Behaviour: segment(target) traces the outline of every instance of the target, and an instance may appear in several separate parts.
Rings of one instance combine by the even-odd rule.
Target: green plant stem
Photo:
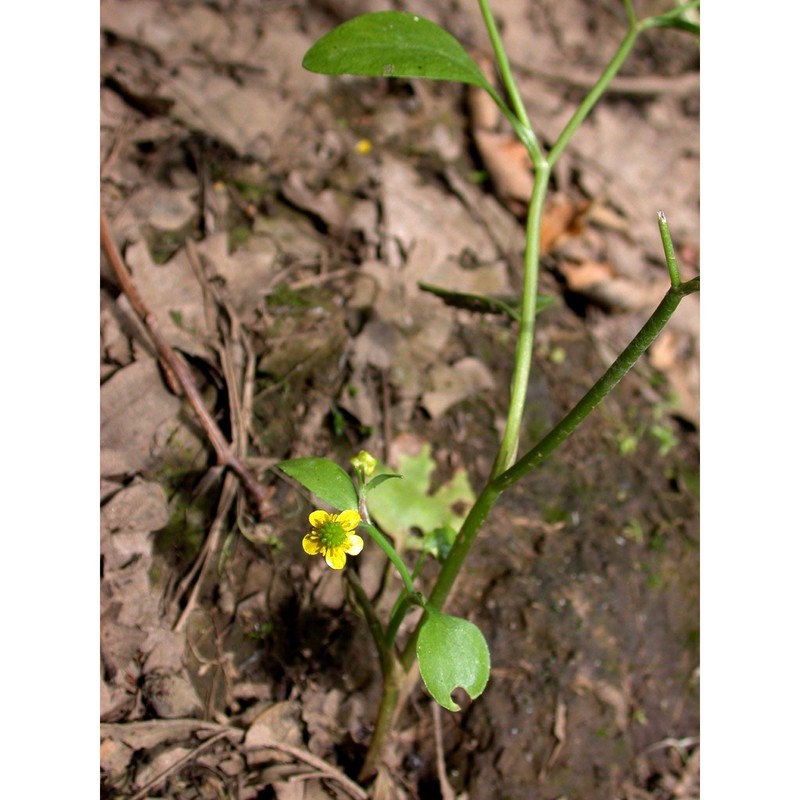
[[[519,334],[510,394],[508,420],[490,479],[468,514],[432,589],[428,604],[439,611],[444,606],[477,535],[502,492],[539,465],[544,458],[566,439],[622,378],[656,338],[684,296],[699,289],[699,278],[680,284],[673,252],[668,252],[669,231],[660,225],[669,269],[671,286],[664,299],[636,337],[603,376],[549,434],[515,462],[532,358],[536,311],[542,217],[551,170],[574,135],[626,60],[641,30],[683,22],[652,17],[637,23],[631,0],[624,0],[630,28],[613,58],[562,131],[546,159],[538,144],[517,88],[487,0],[478,0],[513,110],[509,108],[495,90],[488,91],[528,150],[534,166],[535,178],[526,227],[525,269]],[[414,591],[411,577],[394,549],[373,525],[362,523],[400,572],[407,592],[393,607],[382,649],[388,653],[382,698],[375,730],[360,777],[362,781],[374,775],[387,736],[397,712],[400,695],[401,671],[408,676],[414,664],[419,624],[409,638],[398,659],[393,646],[397,631],[410,605],[421,597]],[[695,5],[694,0],[677,10],[681,13]]]
[[[418,594],[415,589],[412,578],[405,564],[395,549],[384,535],[372,524],[362,519],[360,526],[364,528],[372,539],[376,542],[399,572],[407,593],[413,596]]]
[[[386,644],[386,635],[373,606],[357,574],[352,569],[346,569],[344,576],[354,594],[356,602],[363,613],[367,622],[368,628],[378,651],[382,675],[386,675],[389,670],[389,661],[391,656],[390,649]]]
[[[624,0],[624,3],[630,26],[632,27],[635,26],[637,21],[635,11],[633,7],[632,0]]]
[[[663,14],[647,18],[640,23],[640,30],[662,27],[684,30],[697,36],[700,34],[699,24],[686,17],[686,12],[700,6],[700,0],[691,0]]]
[[[636,336],[604,374],[552,431],[518,460],[516,464],[492,481],[491,486],[502,492],[537,466],[565,440],[628,372],[654,341],[676,309],[683,297],[699,290],[699,277],[675,286],[671,286],[664,298]],[[429,602],[433,602],[433,592]]]
[[[516,454],[530,373],[534,339],[539,268],[541,229],[544,206],[551,170],[545,163],[540,163],[536,169],[534,186],[529,207],[526,229],[526,245],[521,313],[514,369],[511,384],[508,416],[503,436],[491,474],[492,478],[504,471],[513,463]]]
[[[483,18],[495,55],[500,72],[514,111],[517,117],[528,129],[532,130],[530,122],[527,115],[527,111],[519,93],[502,40],[499,34],[493,14],[489,6],[488,0],[479,0],[479,5]]]
[[[502,492],[536,467],[564,441],[616,385],[646,350],[664,327],[684,296],[699,290],[699,277],[669,289],[657,308],[630,344],[589,391],[555,427],[551,432],[525,454],[511,467],[490,481],[480,494],[466,518],[429,596],[428,603],[438,609],[442,609],[476,537],[489,513]],[[414,660],[418,626],[404,648],[400,660],[404,668],[408,669]]]
[[[496,23],[487,0],[478,0],[486,29],[490,39],[505,88],[514,109],[508,107],[496,91],[489,85],[487,90],[492,98],[509,121],[519,139],[525,146],[531,158],[534,163],[544,162],[545,158],[528,118],[527,111],[519,93],[502,40],[497,29]]]
[[[595,84],[588,93],[566,125],[554,144],[547,157],[548,164],[553,167],[563,152],[572,137],[593,108],[621,67],[631,50],[642,28],[643,23],[636,24],[632,23],[620,46]]]
[[[502,491],[494,485],[494,481],[490,481],[477,498],[466,518],[429,596],[428,605],[441,611],[452,588],[469,551],[478,533]],[[400,658],[400,662],[405,670],[410,669],[416,657],[416,642],[419,632],[419,624],[403,648]]]
[[[374,731],[358,779],[362,783],[372,778],[376,771],[386,738],[392,728],[400,694],[402,679],[404,675],[393,649],[388,653],[387,662],[387,669],[383,674],[383,690]]]
[[[669,227],[665,215],[662,211],[658,211],[658,222],[662,243],[669,272],[672,288],[676,289],[680,286],[681,282],[677,261],[675,255],[674,248]]]
[[[532,130],[519,120],[515,114],[504,101],[500,95],[494,88],[487,84],[484,88],[507,119],[518,137],[524,144],[529,154],[541,153],[538,143]]]
[[[403,593],[399,598],[391,612],[384,639],[386,647],[392,647],[395,641],[397,632],[408,610],[412,604],[412,600],[407,593]]]

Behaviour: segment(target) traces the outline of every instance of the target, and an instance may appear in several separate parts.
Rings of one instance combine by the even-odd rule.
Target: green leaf
[[[444,563],[451,549],[457,535],[457,532],[449,525],[445,525],[429,532],[423,537],[422,550],[427,553],[431,554],[439,563]]]
[[[358,510],[358,499],[352,479],[340,466],[328,459],[324,458],[309,457],[284,461],[276,464],[282,471],[299,482],[319,498],[339,511],[349,509]]]
[[[381,77],[425,78],[456,81],[479,86],[491,91],[491,87],[480,69],[454,37],[435,23],[410,13],[387,11],[361,15],[337,27],[316,42],[303,58],[303,67],[313,72],[334,75],[348,74]]]
[[[393,473],[381,473],[376,476],[366,484],[365,489],[368,492],[373,490],[378,487],[387,480],[394,478],[402,478],[401,475]]]
[[[454,291],[422,282],[417,283],[421,290],[435,295],[440,298],[448,305],[480,313],[497,314],[505,314],[510,318],[518,322],[520,318],[519,303],[511,299]],[[551,296],[537,294],[536,309],[537,313],[550,306],[555,302]]]
[[[426,616],[420,629],[416,647],[421,676],[429,692],[440,705],[452,711],[457,711],[461,708],[452,700],[451,693],[461,686],[473,700],[482,693],[488,681],[491,662],[489,648],[479,628],[469,621],[445,615],[427,606]]]
[[[370,514],[379,527],[394,538],[396,549],[401,552],[411,547],[420,547],[423,542],[412,534],[412,528],[425,533],[450,524],[458,532],[475,497],[464,469],[457,470],[451,480],[438,488],[435,493],[430,494],[431,478],[436,465],[430,455],[431,447],[426,443],[417,456],[404,455],[399,458],[397,468],[403,480],[387,482],[381,490],[370,494],[367,501]],[[379,463],[374,481],[378,475],[391,472],[386,466]]]

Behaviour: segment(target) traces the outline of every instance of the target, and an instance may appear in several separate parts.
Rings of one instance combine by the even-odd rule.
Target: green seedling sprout
[[[384,471],[376,474],[377,461],[363,450],[351,460],[355,481],[338,465],[324,458],[294,459],[278,466],[339,513],[316,510],[311,515],[303,546],[308,555],[322,555],[331,568],[341,570],[363,612],[378,653],[383,681],[383,692],[372,740],[359,777],[364,782],[374,777],[385,742],[415,676],[415,663],[428,691],[443,708],[458,710],[451,693],[461,687],[472,699],[482,694],[490,675],[490,652],[481,631],[469,621],[445,614],[443,610],[462,567],[493,506],[504,491],[532,472],[575,430],[633,366],[660,333],[684,297],[699,290],[699,277],[682,282],[666,217],[660,210],[657,217],[669,278],[669,289],[644,326],[597,382],[544,438],[520,456],[518,450],[532,360],[536,315],[543,301],[537,296],[543,212],[552,170],[573,136],[609,86],[641,34],[652,28],[672,28],[699,35],[699,24],[694,20],[699,0],[683,3],[660,15],[638,19],[631,0],[624,0],[629,28],[618,49],[548,151],[540,144],[529,119],[487,0],[478,0],[502,82],[507,103],[458,41],[444,29],[418,15],[391,11],[364,14],[337,27],[311,46],[302,63],[307,70],[330,75],[354,75],[389,78],[418,78],[455,81],[480,87],[490,95],[527,150],[534,172],[534,184],[527,213],[523,289],[518,303],[462,295],[445,287],[423,287],[454,303],[476,303],[495,313],[504,313],[519,324],[506,424],[490,474],[456,534],[449,524],[428,532],[416,567],[410,570],[398,549],[370,519],[369,495],[397,476]],[[355,572],[347,567],[347,557],[356,557],[364,545],[363,533],[387,555],[403,585],[386,622],[379,619]],[[417,585],[419,566],[427,551],[441,566],[433,586],[424,594]],[[401,647],[396,639],[400,626],[410,608],[422,607],[422,617]]]

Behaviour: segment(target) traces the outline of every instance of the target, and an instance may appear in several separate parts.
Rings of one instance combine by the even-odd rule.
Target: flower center
[[[328,520],[319,528],[319,538],[324,547],[331,549],[342,547],[346,543],[347,537],[347,533],[338,521]]]

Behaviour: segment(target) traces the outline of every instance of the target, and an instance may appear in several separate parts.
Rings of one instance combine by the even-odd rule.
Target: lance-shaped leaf
[[[483,692],[488,681],[490,670],[490,655],[488,646],[479,628],[467,620],[443,614],[430,607],[426,607],[426,615],[419,632],[416,648],[421,676],[426,687],[436,701],[446,709],[457,712],[460,708],[452,699],[451,694],[458,687],[462,687],[473,700]]]
[[[438,296],[448,305],[481,313],[496,314],[504,314],[513,320],[519,322],[521,318],[521,313],[519,309],[519,302],[514,300],[462,292],[452,290],[419,281],[418,286],[421,290]],[[537,314],[552,305],[554,301],[552,297],[545,295],[537,294],[536,309]]]
[[[377,488],[388,479],[397,478],[402,478],[402,475],[391,473],[383,473],[377,475],[365,485],[365,490],[368,492]]]
[[[313,72],[334,75],[346,74],[379,77],[424,78],[457,81],[482,87],[492,92],[492,88],[478,66],[454,37],[435,23],[414,14],[388,11],[361,15],[337,27],[316,42],[303,58],[303,67]]]
[[[326,458],[309,457],[284,461],[276,464],[282,471],[299,482],[318,497],[338,510],[358,509],[358,499],[352,479],[340,466]]]

